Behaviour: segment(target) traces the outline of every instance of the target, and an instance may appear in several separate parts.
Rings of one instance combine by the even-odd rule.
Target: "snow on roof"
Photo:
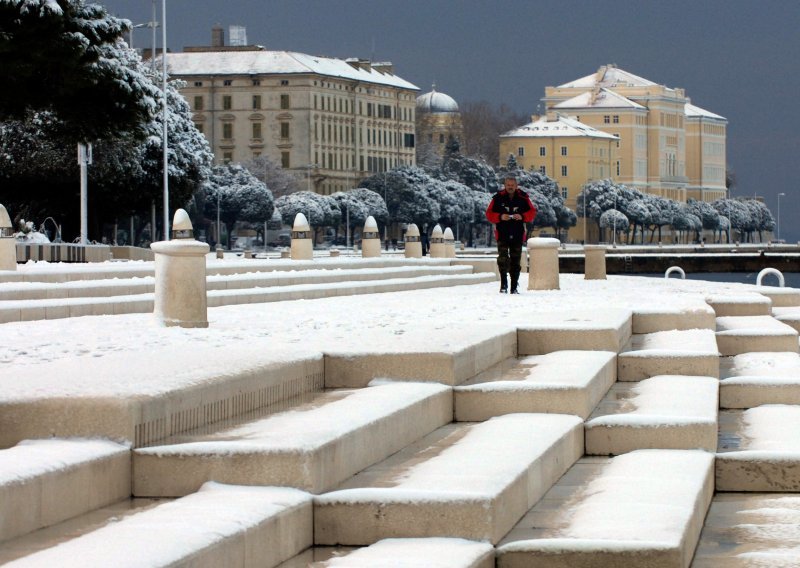
[[[417,108],[432,113],[455,113],[460,111],[457,103],[451,96],[436,91],[434,86],[431,91],[417,97],[416,102]]]
[[[559,109],[607,108],[644,109],[647,108],[625,97],[607,89],[601,87],[597,92],[589,91],[580,94],[555,105],[553,108]]]
[[[532,138],[567,137],[581,137],[598,138],[616,140],[617,136],[597,130],[574,119],[559,115],[555,120],[549,120],[544,117],[520,127],[509,131],[501,135],[501,138],[519,137]]]
[[[687,118],[710,118],[720,120],[728,120],[724,117],[716,114],[697,106],[690,103],[685,103],[685,114]]]
[[[618,68],[613,65],[603,65],[597,72],[567,83],[558,86],[558,88],[592,88],[596,86],[653,86],[658,84],[631,73]]]
[[[355,67],[344,60],[319,56],[314,56],[296,52],[258,50],[260,51],[237,51],[170,53],[167,57],[168,71],[171,75],[179,76],[202,75],[250,75],[273,74],[305,74],[310,73],[413,90],[420,90],[417,86],[391,73],[379,71],[372,67],[368,69]]]

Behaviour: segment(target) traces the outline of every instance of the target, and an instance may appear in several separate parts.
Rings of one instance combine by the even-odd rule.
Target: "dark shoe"
[[[509,293],[508,292],[508,288],[506,287],[501,287],[500,289],[500,293],[503,294]]]
[[[508,289],[508,274],[505,272],[501,272],[500,275],[500,283],[501,293],[506,293]]]
[[[517,287],[513,287],[510,292],[510,294],[518,294],[520,293]]]

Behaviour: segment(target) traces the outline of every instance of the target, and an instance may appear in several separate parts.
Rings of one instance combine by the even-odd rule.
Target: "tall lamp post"
[[[169,227],[169,196],[168,173],[168,112],[167,89],[167,48],[166,15],[166,0],[162,0],[162,83],[163,105],[163,124],[162,135],[163,157],[163,236],[164,240],[169,240],[170,236]]]
[[[616,248],[616,241],[617,227],[616,229],[617,221],[617,217],[615,214],[614,218],[613,229],[613,247]],[[615,189],[614,196],[614,207],[615,213],[617,210],[617,192]]]
[[[780,240],[780,228],[781,214],[780,205],[781,201],[781,197],[785,196],[785,193],[778,193],[777,218],[777,239]]]

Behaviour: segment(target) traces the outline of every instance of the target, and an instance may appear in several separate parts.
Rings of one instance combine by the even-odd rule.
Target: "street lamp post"
[[[617,231],[616,227],[617,223],[617,217],[615,214],[614,218],[613,227],[613,247],[616,248],[616,235]],[[614,196],[614,207],[615,213],[617,210],[617,193],[615,189]]]
[[[167,89],[167,47],[166,14],[166,0],[162,0],[162,83],[163,105],[163,121],[162,136],[163,158],[163,237],[166,241],[170,238],[169,225],[169,196],[168,173],[168,112]]]
[[[384,239],[387,253],[389,249],[388,232],[389,219],[388,210],[389,210],[387,200],[387,172],[385,169],[383,173],[384,183],[384,202],[386,206],[387,210],[387,219],[384,228]]]
[[[778,193],[777,220],[777,239],[780,240],[780,230],[781,214],[780,205],[781,201],[781,197],[785,196],[785,193]]]

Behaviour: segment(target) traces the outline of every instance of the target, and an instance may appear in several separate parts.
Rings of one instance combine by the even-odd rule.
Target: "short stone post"
[[[430,240],[430,258],[445,258],[446,254],[445,250],[444,235],[441,226],[437,224],[433,229]]]
[[[584,245],[585,261],[585,280],[606,280],[606,253],[607,247],[603,245]]]
[[[381,256],[381,245],[380,236],[377,224],[373,216],[369,216],[366,220],[363,228],[361,246],[362,258],[373,258]]]
[[[293,228],[291,232],[291,260],[313,260],[313,245],[310,225],[303,213],[297,213],[294,221]]]
[[[215,248],[216,259],[223,259],[224,257],[224,251],[221,245],[217,244]]]
[[[548,290],[559,289],[559,275],[558,252],[560,241],[554,238],[532,238],[527,241],[527,246],[530,257],[530,262],[528,286],[528,290]]]
[[[152,243],[151,248],[155,254],[155,316],[167,326],[193,327],[208,327],[207,314],[206,257],[210,248],[208,244],[195,240],[192,224],[185,210],[179,208],[175,213],[173,221],[172,240]]]
[[[5,271],[16,271],[17,267],[16,240],[13,235],[13,225],[6,208],[0,203],[0,270]]]
[[[444,231],[443,236],[444,241],[445,257],[448,258],[456,258],[455,247],[455,242],[453,232],[448,226]]]
[[[528,265],[528,255],[527,246],[521,250],[520,263],[521,273],[525,273],[529,272]]]
[[[422,258],[422,247],[419,228],[416,224],[412,223],[408,225],[405,235],[405,243],[404,254],[405,258]]]

